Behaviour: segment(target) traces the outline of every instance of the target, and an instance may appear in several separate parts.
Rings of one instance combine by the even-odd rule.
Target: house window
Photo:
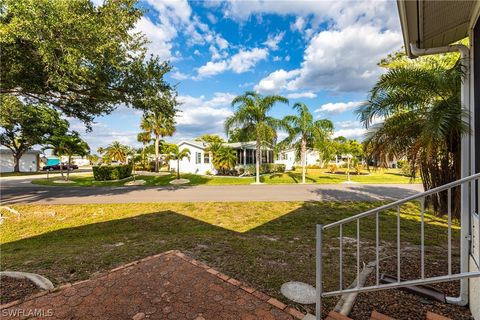
[[[206,164],[210,163],[210,156],[208,152],[204,153],[204,163],[208,163]]]
[[[200,164],[201,162],[201,154],[200,152],[196,152],[196,164]]]

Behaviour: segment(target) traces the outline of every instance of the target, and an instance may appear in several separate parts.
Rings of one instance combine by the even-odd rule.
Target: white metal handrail
[[[480,186],[474,184],[479,182],[480,178],[480,173],[478,173],[421,193],[379,207],[326,225],[317,225],[316,258],[316,319],[321,320],[321,308],[322,298],[345,294],[365,292],[442,282],[462,279],[480,276],[480,271],[469,272],[468,270],[462,270],[458,273],[452,275],[452,236],[451,232],[452,224],[452,189],[457,187],[466,188],[470,190],[478,190],[478,193],[471,203],[476,203],[478,208],[480,208]],[[356,232],[357,280],[359,279],[360,271],[360,219],[371,216],[375,216],[375,244],[376,266],[376,278],[375,285],[360,287],[359,280],[356,287],[348,289],[343,289],[343,226],[348,223],[356,221]],[[448,275],[425,278],[425,229],[425,200],[428,196],[447,191],[448,219],[448,250],[447,254],[448,264]],[[401,247],[400,226],[401,222],[400,215],[400,207],[404,204],[419,199],[421,207],[421,236],[421,275],[420,279],[401,281]],[[396,207],[397,241],[397,283],[380,284],[379,259],[379,213]],[[339,227],[339,289],[327,292],[323,291],[322,270],[322,253],[323,231],[334,227]],[[468,242],[470,238],[469,229],[463,240]],[[469,251],[463,252],[461,249],[461,257],[466,254],[468,259]],[[478,244],[480,247],[480,228],[478,228]],[[469,228],[469,224],[465,225],[461,224],[461,229]],[[469,205],[462,202],[462,206]],[[471,212],[467,212],[470,218]],[[470,248],[467,244],[464,248]],[[478,259],[480,262],[480,253]],[[451,298],[452,301],[457,298]]]

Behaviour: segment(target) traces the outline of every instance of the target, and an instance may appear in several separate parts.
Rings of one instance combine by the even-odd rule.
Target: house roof
[[[256,146],[256,142],[254,141],[249,141],[245,142],[239,142],[229,143],[225,143],[225,146],[236,149],[254,149]]]
[[[176,144],[179,146],[185,144],[186,144],[202,149],[202,150],[205,149],[206,146],[201,142],[188,140],[183,140]]]
[[[29,150],[24,153],[25,154],[42,154],[42,152],[38,150]],[[0,154],[12,154],[12,151],[8,149],[0,149]]]
[[[480,1],[463,0],[451,1],[435,1],[413,0],[397,0],[405,47],[408,55],[413,57],[409,44],[413,44],[422,49],[428,49],[445,46],[467,37],[480,13]]]

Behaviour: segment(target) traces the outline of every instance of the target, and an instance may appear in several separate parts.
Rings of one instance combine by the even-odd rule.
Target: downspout
[[[444,53],[453,52],[459,52],[465,69],[465,76],[461,88],[461,103],[462,107],[466,108],[468,112],[462,116],[464,121],[471,125],[470,114],[471,114],[470,91],[470,52],[469,48],[461,44],[456,44],[448,46],[426,49],[419,49],[415,44],[410,44],[411,53],[416,56],[420,56]],[[460,264],[460,273],[467,273],[469,270],[470,227],[470,194],[469,185],[462,184],[461,189],[461,236],[460,249],[461,253]],[[470,154],[471,138],[470,134],[462,136],[461,145],[461,178],[468,177],[471,173],[471,159]],[[464,306],[468,304],[468,299],[469,285],[468,278],[460,279],[460,293],[458,297],[445,297],[448,303]]]

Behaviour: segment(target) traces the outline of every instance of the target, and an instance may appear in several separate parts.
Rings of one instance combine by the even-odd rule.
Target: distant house
[[[296,159],[296,151],[293,149],[287,149],[289,150],[280,151],[277,156],[275,163],[281,164],[285,165],[286,170],[292,170],[294,167],[302,165],[300,159]],[[306,165],[321,165],[320,153],[314,150],[307,150]]]
[[[90,160],[85,156],[72,156],[71,159],[71,163],[80,166],[86,166],[90,165]],[[68,156],[61,156],[61,159],[62,163],[68,163]]]
[[[182,141],[177,144],[180,150],[187,148],[190,150],[190,159],[185,158],[180,161],[180,171],[185,173],[206,174],[209,172],[215,174],[216,171],[212,163],[213,155],[205,150],[207,147],[204,143],[196,141]],[[253,140],[248,142],[226,143],[224,145],[237,151],[237,163],[236,168],[238,169],[248,165],[252,165],[256,163],[256,157],[255,148],[256,144]],[[275,162],[273,150],[269,148],[262,148],[262,163],[273,163]],[[170,160],[170,166],[171,170],[176,170],[177,166],[177,160]]]
[[[40,159],[41,151],[35,150],[30,150],[25,152],[20,159],[19,168],[21,172],[35,172],[39,171],[40,167]],[[10,150],[6,149],[0,149],[0,172],[14,172],[14,159],[13,154]]]

